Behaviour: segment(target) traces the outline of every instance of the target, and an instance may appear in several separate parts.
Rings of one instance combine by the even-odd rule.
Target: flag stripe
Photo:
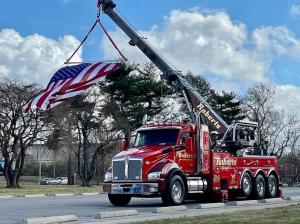
[[[75,89],[83,85],[84,85],[89,82],[93,80],[87,80],[89,81],[85,81],[73,84],[74,85],[71,85],[69,89]],[[107,68],[109,65],[106,64],[102,67],[101,67],[100,71],[97,73],[98,74],[93,77],[97,77],[100,72],[101,72],[101,75],[103,71],[104,72],[103,70]]]
[[[61,81],[57,83],[53,89],[47,93],[43,95],[43,97],[38,101],[37,106],[37,107],[43,109],[41,110],[46,110],[49,98],[51,97],[58,91],[62,88],[64,83],[68,81],[66,80],[61,80]]]
[[[82,78],[79,83],[87,81],[90,75],[95,69],[96,68],[102,63],[98,63],[92,66],[91,67]]]
[[[60,69],[54,74],[49,83],[44,91],[30,100],[27,104],[25,108],[25,112],[27,112],[31,109],[39,109],[46,110],[54,107],[58,105],[64,101],[84,92],[87,89],[96,83],[104,79],[105,76],[120,67],[120,64],[116,63],[97,62],[93,64],[89,63],[85,63],[77,65],[64,67]]]

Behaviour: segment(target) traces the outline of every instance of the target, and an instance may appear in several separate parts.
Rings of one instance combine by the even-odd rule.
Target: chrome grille
[[[125,160],[121,160],[117,161],[113,161],[113,180],[124,180],[125,178]]]
[[[142,176],[142,159],[138,158],[131,158],[125,157],[127,158],[120,158],[113,160],[113,181],[131,180],[132,181],[140,181]]]
[[[128,167],[128,180],[140,180],[141,178],[141,160],[129,160]]]

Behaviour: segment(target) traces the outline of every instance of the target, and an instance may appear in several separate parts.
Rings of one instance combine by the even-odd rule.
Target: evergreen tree
[[[199,75],[195,75],[190,72],[188,72],[185,77],[196,89],[200,94],[206,101],[210,102],[213,92],[212,88],[211,88],[210,84],[203,76]]]
[[[242,110],[241,107],[242,101],[241,100],[237,100],[236,94],[233,92],[228,93],[222,90],[222,94],[217,93],[213,91],[212,97],[210,101],[211,105],[218,114],[229,124],[230,124],[235,120],[241,120],[245,118],[246,117],[242,114]]]
[[[189,82],[193,85],[200,94],[225,121],[229,124],[230,124],[235,120],[241,120],[245,118],[245,116],[243,115],[241,107],[242,101],[237,99],[236,94],[233,92],[228,93],[224,91],[220,94],[213,90],[210,85],[208,81],[203,77],[199,75],[197,76],[190,72],[185,76]]]
[[[164,107],[162,99],[162,95],[169,92],[169,88],[163,82],[159,80],[157,70],[153,64],[146,64],[140,68],[140,66],[124,64],[122,68],[118,70],[113,74],[108,77],[106,83],[101,84],[100,88],[105,98],[105,104],[103,108],[103,112],[107,117],[112,117],[114,121],[113,123],[115,128],[122,131],[126,139],[129,141],[131,136],[132,131],[141,126],[145,113],[150,117],[153,117],[161,112]]]

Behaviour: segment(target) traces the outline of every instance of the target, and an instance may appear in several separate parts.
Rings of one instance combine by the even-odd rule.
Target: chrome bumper
[[[158,183],[104,183],[103,186],[103,191],[107,193],[114,194],[120,194],[139,195],[151,195],[156,194],[159,192],[158,189]]]

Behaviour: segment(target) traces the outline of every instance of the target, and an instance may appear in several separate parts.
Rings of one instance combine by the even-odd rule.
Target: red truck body
[[[191,124],[180,123],[171,123],[153,124],[147,125],[137,130],[137,133],[145,131],[150,131],[173,130],[177,131],[176,141],[174,145],[160,145],[150,144],[138,147],[133,147],[119,153],[113,158],[112,167],[108,172],[111,172],[111,178],[106,179],[103,188],[105,192],[109,193],[110,197],[118,197],[121,199],[122,195],[143,197],[144,196],[161,196],[167,191],[171,191],[168,188],[169,177],[176,175],[180,176],[184,183],[185,187],[185,198],[188,194],[190,199],[199,197],[199,192],[203,196],[207,196],[216,201],[222,201],[227,200],[232,193],[241,193],[246,186],[247,189],[247,181],[243,182],[243,176],[250,176],[250,182],[248,187],[252,188],[251,195],[243,195],[249,197],[253,196],[259,199],[267,197],[280,197],[279,185],[278,166],[276,157],[270,156],[252,155],[253,148],[241,149],[244,152],[238,153],[233,153],[221,148],[217,150],[210,147],[208,126],[204,125],[199,126]],[[202,150],[201,157],[202,168],[199,173],[197,170],[196,133],[197,128],[201,129],[200,136],[200,142]],[[263,177],[264,181],[264,194],[259,198],[253,194],[255,186],[255,179],[258,175]],[[272,195],[268,194],[267,186],[270,175],[276,178],[276,182],[274,186],[276,192]],[[159,177],[156,179],[149,179],[149,174],[158,172]],[[189,144],[185,144],[187,138],[191,139]]]

